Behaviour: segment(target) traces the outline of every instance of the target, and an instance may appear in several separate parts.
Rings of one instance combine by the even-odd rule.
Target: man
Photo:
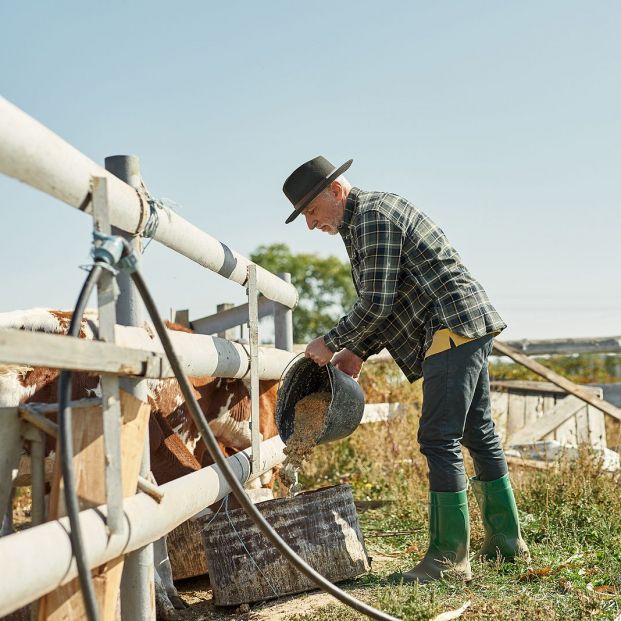
[[[518,517],[504,454],[491,417],[487,363],[494,336],[506,327],[477,280],[470,274],[440,228],[410,202],[394,194],[361,191],[341,176],[350,166],[352,159],[337,168],[321,155],[301,165],[286,180],[282,189],[295,208],[286,223],[303,214],[309,229],[342,236],[351,261],[352,275],[358,297],[352,309],[325,335],[309,343],[304,354],[321,366],[331,363],[356,378],[365,359],[386,347],[411,383],[423,376],[423,401],[418,440],[429,467],[429,550],[417,566],[401,575],[404,581],[423,583],[440,578],[449,567],[466,580],[471,580],[467,486],[460,443],[468,448],[473,458],[476,475],[471,481],[483,517],[485,540],[479,555],[487,558],[512,560],[529,552],[521,536]]]

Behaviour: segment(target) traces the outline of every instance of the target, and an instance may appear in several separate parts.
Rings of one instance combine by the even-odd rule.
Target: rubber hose
[[[72,419],[71,410],[68,406],[71,395],[72,371],[63,370],[60,375],[59,384],[58,424],[61,468],[64,485],[64,493],[66,509],[71,529],[69,533],[74,557],[76,561],[83,600],[89,621],[99,621],[99,614],[90,569],[86,560],[79,518],[80,509],[76,490],[73,463],[73,452]],[[95,264],[89,273],[80,292],[72,317],[67,336],[79,337],[81,323],[89,298],[101,275],[103,268],[99,265]]]
[[[191,414],[214,461],[220,469],[237,500],[261,531],[284,556],[300,571],[309,578],[320,588],[353,609],[373,619],[384,621],[399,621],[399,619],[381,611],[345,593],[320,574],[297,555],[271,526],[257,509],[245,492],[243,487],[229,467],[195,397],[191,386],[174,351],[169,335],[160,317],[156,306],[140,273],[137,271],[132,273],[132,277],[147,309],[181,389]]]

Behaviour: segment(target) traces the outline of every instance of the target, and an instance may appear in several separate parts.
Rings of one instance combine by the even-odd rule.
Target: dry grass
[[[457,608],[470,599],[472,603],[462,619],[505,619],[509,621],[524,619],[615,619],[621,612],[621,502],[618,479],[602,472],[598,464],[585,448],[577,462],[562,462],[546,471],[530,471],[513,468],[511,474],[521,518],[523,532],[534,556],[531,565],[473,561],[474,580],[467,585],[451,581],[427,586],[385,586],[386,573],[414,565],[427,548],[427,467],[416,440],[418,415],[413,414],[385,422],[361,426],[352,436],[340,442],[317,447],[311,462],[305,465],[302,480],[307,488],[350,482],[356,499],[392,501],[379,508],[359,513],[370,555],[395,560],[363,578],[347,585],[347,590],[400,618],[409,620],[428,619],[443,611]],[[289,619],[299,621],[363,618],[336,603]],[[481,543],[483,534],[478,508],[472,496],[470,504],[473,551]],[[377,532],[389,532],[411,530],[412,534],[377,537]],[[472,464],[466,455],[466,469],[472,474]]]

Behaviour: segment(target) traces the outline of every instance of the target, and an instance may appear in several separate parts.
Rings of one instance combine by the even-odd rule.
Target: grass
[[[428,585],[387,586],[386,576],[395,570],[412,568],[425,552],[427,541],[427,497],[426,466],[416,443],[417,415],[413,414],[385,422],[362,426],[350,437],[340,442],[318,447],[304,471],[303,481],[307,489],[342,483],[351,483],[356,500],[392,500],[380,508],[358,512],[369,555],[379,560],[370,573],[344,585],[349,592],[378,608],[404,620],[426,620],[444,611],[458,608],[470,599],[471,605],[460,618],[471,620],[543,620],[614,619],[621,614],[621,500],[618,480],[601,471],[599,465],[585,449],[576,463],[563,462],[546,471],[512,470],[511,475],[521,518],[522,530],[533,557],[530,565],[472,561],[474,580],[467,585],[454,579]],[[308,613],[286,617],[291,621],[360,620],[361,615],[339,604],[332,604]],[[472,553],[480,545],[483,535],[479,511],[471,493],[470,502]],[[378,537],[377,532],[412,530],[411,535]],[[467,468],[471,471],[471,464],[466,457]]]

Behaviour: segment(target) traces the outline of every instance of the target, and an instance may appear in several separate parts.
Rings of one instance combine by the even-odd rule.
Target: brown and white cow
[[[150,423],[153,474],[159,484],[167,482],[213,462],[190,415],[176,380],[171,379],[147,380],[151,416]],[[202,376],[190,378],[197,400],[224,453],[228,456],[251,446],[250,427],[250,406],[249,383],[245,380]],[[58,401],[57,380],[60,372],[56,369],[12,365],[0,366],[0,406],[13,407],[26,402],[49,403]],[[67,334],[72,312],[47,309],[31,309],[0,314],[0,327],[50,333]],[[263,441],[278,434],[274,418],[277,386],[277,380],[261,380],[260,385],[260,421],[259,428]],[[100,395],[99,375],[79,371],[73,374],[72,400]],[[81,325],[80,338],[94,339],[97,332],[96,311],[88,311]],[[181,452],[178,442],[174,444],[175,454],[163,450],[173,445],[169,439],[171,428],[181,440],[191,455]],[[190,332],[187,328],[166,321],[167,327],[172,330]],[[263,484],[270,484],[268,472]],[[161,454],[163,463],[158,462]]]
[[[244,380],[203,376],[190,378],[196,398],[224,454],[228,456],[251,446],[250,421],[251,416],[249,382]],[[164,433],[169,438],[171,429],[197,460],[190,465],[180,455],[179,466],[182,470],[173,472],[170,468],[164,469],[152,460],[152,471],[158,483],[166,482],[200,467],[211,465],[213,461],[188,410],[176,380],[169,379],[153,381],[149,380],[149,399],[152,414],[150,427],[151,453],[157,452],[156,439]],[[276,436],[278,432],[275,421],[276,398],[278,380],[262,380],[259,384],[259,431],[263,440]],[[270,488],[273,482],[273,472],[268,472],[254,482],[254,488]],[[187,328],[166,321],[168,329],[190,332]]]
[[[147,380],[151,413],[149,422],[151,469],[157,482],[162,484],[194,471],[213,462],[190,415],[176,380],[164,379],[160,380]],[[250,399],[248,381],[203,376],[190,378],[196,397],[223,452],[227,456],[250,446]],[[0,366],[0,406],[14,407],[27,402],[50,403],[58,400],[57,382],[60,372],[55,369],[12,365]],[[30,309],[0,314],[0,328],[5,328],[61,334],[67,334],[72,312],[47,309]],[[263,440],[277,435],[275,416],[277,381],[260,381],[260,432]],[[77,371],[73,374],[72,399],[100,396],[99,375]],[[80,337],[90,339],[97,338],[97,311],[88,311],[82,321]],[[182,605],[168,574],[168,580],[164,579],[164,587],[177,608]],[[272,488],[273,473],[269,472],[254,482],[254,487]],[[172,330],[192,331],[167,321],[167,327]],[[166,618],[173,618],[174,612],[168,602]],[[50,440],[47,452],[52,452],[55,448]]]

